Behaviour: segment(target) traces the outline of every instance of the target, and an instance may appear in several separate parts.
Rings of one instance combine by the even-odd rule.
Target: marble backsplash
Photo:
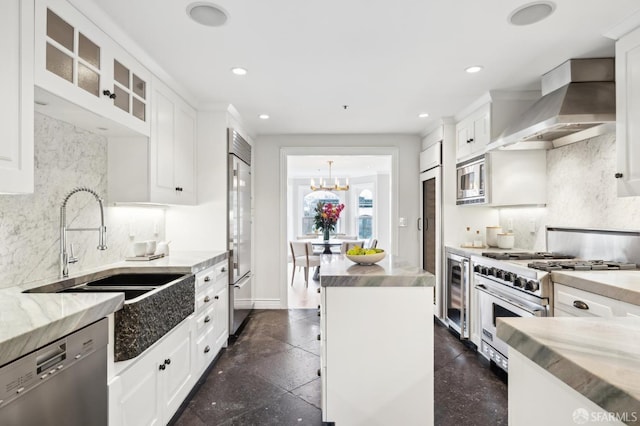
[[[94,231],[68,232],[68,242],[73,244],[79,262],[69,266],[70,273],[92,268],[119,261],[130,255],[131,242],[151,239],[162,240],[165,234],[165,211],[161,208],[108,206],[107,191],[107,139],[58,120],[35,113],[35,188],[33,194],[21,195],[0,195],[0,288],[37,280],[57,277],[59,268],[59,249],[60,207],[65,195],[75,187],[86,186],[96,191],[105,201],[105,218],[108,250],[97,251],[98,233]],[[99,223],[99,209],[94,197],[85,191],[72,196],[67,205],[67,226],[72,227],[96,227]]]
[[[538,207],[506,208],[500,209],[500,224],[505,230],[512,221],[515,235],[516,246],[527,249],[542,250],[546,249],[545,226],[566,226],[584,228],[640,230],[640,197],[617,197],[616,180],[614,176],[616,168],[615,132],[548,151],[547,156],[547,181],[548,201],[546,207]],[[533,225],[535,232],[530,232]]]

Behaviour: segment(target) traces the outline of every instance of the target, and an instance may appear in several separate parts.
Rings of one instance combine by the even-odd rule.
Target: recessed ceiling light
[[[247,70],[245,68],[239,67],[235,67],[231,69],[231,71],[232,73],[239,76],[243,76],[247,74]]]
[[[552,2],[544,1],[542,2],[535,2],[524,5],[516,9],[509,15],[508,20],[512,25],[522,26],[536,23],[550,16],[554,12],[556,5]]]
[[[196,22],[206,26],[217,27],[224,25],[228,18],[228,14],[221,7],[211,3],[205,2],[196,2],[188,5],[186,10],[188,15]]]
[[[429,114],[427,113],[422,113],[418,114],[418,117],[421,118],[425,118],[429,117]]]
[[[269,119],[271,117],[267,114],[260,114],[259,117],[260,119],[265,120]]]
[[[483,68],[483,67],[478,65],[474,65],[467,68],[464,70],[468,73],[476,73],[482,70]]]

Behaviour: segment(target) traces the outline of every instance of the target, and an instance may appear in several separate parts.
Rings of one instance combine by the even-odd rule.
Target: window
[[[358,218],[357,222],[358,226],[358,239],[370,239],[373,235],[373,195],[371,190],[365,189],[360,192],[358,199]]]
[[[334,193],[326,191],[314,191],[304,196],[303,201],[302,230],[302,234],[310,234],[315,232],[314,225],[315,208],[318,202],[337,204],[341,203],[339,197]],[[340,219],[336,225],[336,233],[340,228]]]

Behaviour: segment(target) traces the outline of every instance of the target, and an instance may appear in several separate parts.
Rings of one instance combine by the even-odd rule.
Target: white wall
[[[259,137],[254,145],[255,156],[254,173],[254,230],[255,236],[254,275],[256,294],[256,307],[286,307],[287,272],[286,263],[287,256],[286,167],[281,150],[289,148],[303,150],[289,153],[326,154],[395,154],[397,161],[393,166],[398,176],[398,182],[391,182],[392,201],[392,220],[395,237],[392,241],[392,246],[385,248],[418,264],[418,236],[415,224],[418,217],[419,207],[418,157],[420,149],[420,137],[411,135],[276,135]],[[409,226],[402,228],[398,227],[398,217],[405,217]]]

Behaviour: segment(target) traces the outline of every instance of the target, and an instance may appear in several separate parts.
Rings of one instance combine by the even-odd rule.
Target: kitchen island
[[[436,280],[433,275],[397,257],[388,256],[377,264],[366,266],[356,264],[345,258],[323,265],[321,272],[321,368],[319,372],[322,378],[322,421],[353,425],[382,425],[392,424],[415,425],[432,425],[434,420],[433,401],[433,288]]]
[[[590,318],[549,317],[545,318],[499,318],[497,330],[498,336],[509,344],[509,425],[536,424],[556,425],[579,424],[608,424],[615,425],[640,423],[640,341],[637,337],[640,330],[640,320],[632,317]],[[535,407],[544,407],[543,411]]]

